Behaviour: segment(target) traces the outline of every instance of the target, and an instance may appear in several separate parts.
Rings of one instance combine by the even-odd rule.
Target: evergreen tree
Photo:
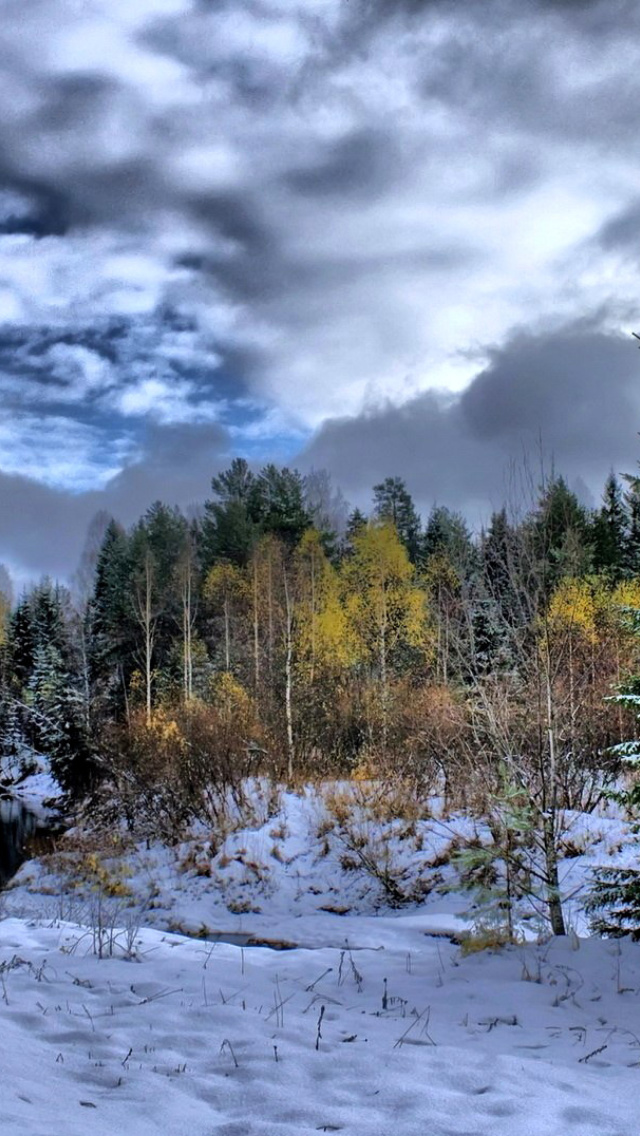
[[[631,576],[640,576],[640,478],[630,475],[623,475],[629,487],[624,497],[628,512],[628,525],[625,552],[625,566],[627,574]]]
[[[482,534],[480,544],[480,571],[473,592],[473,612],[477,619],[473,644],[488,667],[502,669],[514,666],[513,652],[509,645],[512,629],[527,622],[530,615],[532,596],[523,594],[528,585],[526,565],[522,547],[523,533],[510,524],[505,507],[492,515],[488,530]]]
[[[255,479],[245,459],[235,458],[228,470],[213,478],[211,484],[214,498],[205,502],[201,541],[201,559],[205,572],[219,560],[228,560],[239,566],[246,566],[256,537],[256,525],[250,511]]]
[[[508,521],[506,509],[504,508],[492,514],[488,530],[482,534],[480,544],[480,556],[484,579],[489,593],[500,603],[508,605],[511,601],[513,588],[513,568],[515,545],[512,528]]]
[[[374,487],[374,516],[381,521],[391,522],[395,527],[412,563],[416,564],[420,551],[421,523],[412,498],[403,480],[397,477],[388,477],[383,481]]]
[[[8,640],[9,673],[13,678],[15,688],[19,691],[27,684],[33,668],[35,647],[31,606],[27,595],[23,594],[10,620]]]
[[[427,563],[433,556],[445,556],[461,582],[465,581],[472,572],[475,562],[475,554],[469,530],[462,515],[443,506],[434,506],[427,521],[422,542],[422,558]]]
[[[593,523],[593,567],[596,572],[606,571],[615,580],[619,580],[625,571],[627,555],[628,529],[628,517],[620,484],[612,471],[608,478],[605,487],[602,507],[595,515]]]
[[[131,562],[129,541],[122,527],[112,520],[108,524],[96,564],[93,593],[87,609],[87,633],[90,681],[94,699],[100,708],[109,710],[118,718],[126,706],[127,690],[132,667],[133,633],[130,608],[131,594]]]
[[[248,503],[255,483],[255,478],[245,458],[234,458],[229,468],[220,474],[213,477],[211,483],[213,493],[222,504],[227,504],[233,501]]]
[[[306,530],[311,527],[311,518],[305,504],[304,482],[298,471],[270,464],[262,469],[252,485],[249,496],[249,516],[262,534],[272,534],[283,541],[291,548],[297,544]]]
[[[357,506],[349,515],[346,526],[343,547],[343,554],[347,556],[352,555],[356,539],[367,525],[367,517]]]
[[[49,757],[52,771],[63,788],[70,793],[78,793],[86,789],[91,779],[92,768],[82,725],[82,697],[65,666],[61,653],[54,644],[36,646],[34,666],[24,695],[30,710],[31,731],[34,744],[41,752]]]
[[[555,477],[542,489],[537,505],[529,524],[538,571],[547,595],[552,592],[560,579],[567,576],[583,576],[591,570],[594,551],[590,542],[591,528],[588,510],[583,506],[562,477]]]

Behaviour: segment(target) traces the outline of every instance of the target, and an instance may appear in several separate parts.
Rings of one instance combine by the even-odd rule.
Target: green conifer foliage
[[[412,498],[403,479],[396,477],[388,477],[383,481],[374,487],[374,515],[378,520],[390,522],[394,525],[412,563],[417,563],[420,552],[421,522]]]
[[[25,693],[25,700],[29,708],[33,742],[38,750],[49,757],[52,770],[63,789],[72,793],[82,791],[90,783],[92,770],[82,724],[82,697],[64,663],[61,653],[53,643],[36,647],[33,669]]]
[[[202,527],[201,558],[205,572],[221,559],[228,560],[239,566],[246,566],[256,537],[256,526],[250,512],[250,505],[255,479],[245,459],[235,458],[229,469],[212,479],[213,498],[205,502]]]
[[[594,517],[593,526],[594,568],[596,572],[606,571],[613,580],[620,580],[626,569],[629,520],[621,486],[615,475],[611,473],[608,478],[604,490],[602,507]]]
[[[467,524],[461,514],[452,511],[444,506],[435,506],[429,516],[422,540],[422,558],[427,565],[431,557],[445,557],[450,564],[461,582],[467,579],[475,567],[475,552]]]

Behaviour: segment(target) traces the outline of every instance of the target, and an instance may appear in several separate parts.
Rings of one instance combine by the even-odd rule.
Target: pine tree
[[[65,666],[61,653],[54,644],[37,646],[35,653],[33,669],[25,694],[30,713],[34,741],[38,749],[49,757],[52,771],[63,788],[70,793],[78,793],[86,789],[91,780],[92,768],[82,726],[82,698]]]
[[[252,485],[249,496],[249,516],[262,534],[271,534],[283,541],[291,548],[297,545],[305,531],[311,527],[311,517],[305,504],[304,482],[298,471],[270,464],[262,469]]]
[[[624,497],[628,512],[628,526],[625,553],[625,566],[627,574],[631,576],[640,576],[640,478],[632,475],[623,475],[629,487]]]
[[[590,542],[591,530],[589,513],[570,489],[563,477],[554,477],[549,483],[543,486],[537,505],[529,524],[538,571],[547,595],[551,594],[560,579],[567,576],[583,576],[592,569],[593,549]]]
[[[461,583],[468,579],[475,566],[475,552],[469,531],[465,521],[461,514],[451,511],[445,506],[434,506],[429,516],[422,540],[422,559],[426,564],[433,556],[445,556],[456,573]]]
[[[412,563],[416,564],[420,551],[421,522],[412,498],[403,480],[397,477],[389,477],[374,487],[374,515],[378,520],[393,523]]]
[[[255,523],[250,513],[250,503],[255,482],[255,478],[245,459],[235,458],[228,470],[213,478],[211,485],[214,498],[205,502],[201,542],[201,553],[202,565],[205,572],[219,560],[227,560],[239,566],[246,566],[257,535]]]
[[[620,484],[612,471],[606,482],[603,498],[603,505],[593,520],[593,546],[594,550],[593,567],[596,572],[606,571],[614,581],[620,579],[625,572],[628,536],[628,516]]]

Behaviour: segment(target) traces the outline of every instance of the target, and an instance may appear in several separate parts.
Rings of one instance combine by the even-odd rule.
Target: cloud
[[[0,469],[7,474],[19,474],[52,487],[67,483],[77,491],[104,485],[123,468],[126,461],[135,455],[135,447],[128,436],[113,437],[100,428],[52,415],[22,413],[13,416],[11,422],[0,422]]]
[[[633,471],[640,455],[636,431],[640,421],[639,362],[631,341],[578,326],[538,336],[519,334],[503,347],[492,351],[488,365],[461,394],[425,392],[401,406],[383,405],[355,417],[332,420],[323,425],[301,455],[303,467],[328,466],[349,497],[364,503],[370,499],[372,485],[383,476],[403,476],[424,513],[436,501],[464,511],[476,523],[483,520],[512,493],[511,475],[527,463],[535,484],[542,462],[548,474],[554,466],[573,484],[581,478],[597,502],[608,470]]]
[[[88,489],[74,493],[26,476],[0,473],[0,531],[2,535],[1,555],[18,581],[33,579],[45,572],[68,580],[77,567],[89,523],[98,511],[104,510],[124,524],[132,524],[153,501],[159,498],[187,509],[203,501],[209,493],[211,476],[229,460],[229,439],[224,429],[216,424],[192,426],[150,426],[133,462],[98,489]]]
[[[596,154],[580,156],[582,177],[567,151],[557,154],[557,135],[621,152],[634,125],[638,91],[636,50],[624,6],[610,6],[604,42],[596,43],[593,23],[602,6],[528,3],[517,10],[497,0],[476,9],[448,3],[226,3],[97,3],[81,11],[69,0],[21,0],[22,20],[4,22],[0,34],[8,61],[7,112],[0,123],[0,182],[24,203],[5,211],[6,240],[22,235],[27,245],[8,246],[3,271],[11,301],[27,323],[46,323],[52,311],[73,331],[109,314],[150,316],[167,302],[189,310],[220,352],[233,348],[253,354],[254,366],[237,380],[255,396],[277,401],[311,427],[343,405],[356,412],[372,389],[403,397],[406,382],[416,390],[469,377],[457,354],[457,344],[501,339],[530,311],[552,311],[572,274],[552,263],[573,241],[580,242],[614,207],[610,181],[595,171]],[[589,307],[603,298],[593,278],[581,291]],[[522,288],[522,265],[532,245],[538,251]],[[628,193],[621,184],[615,196],[623,208]],[[356,30],[366,25],[372,38],[365,44]],[[48,34],[51,53],[36,51]],[[555,19],[568,21],[560,38]],[[156,350],[162,368],[165,344]]]
[[[212,429],[257,460],[288,453],[315,429],[317,447],[354,429],[363,473],[379,480],[382,458],[423,444],[409,407],[425,425],[429,451],[444,458],[462,447],[449,481],[463,500],[462,479],[475,465],[488,470],[487,414],[506,415],[509,397],[483,396],[478,371],[497,375],[498,359],[515,351],[514,328],[527,328],[532,344],[592,313],[591,331],[607,337],[640,324],[640,261],[633,249],[638,206],[635,146],[640,88],[640,10],[626,0],[490,0],[480,5],[434,0],[98,0],[6,0],[0,32],[0,393],[6,425],[0,471],[61,490],[61,503],[130,479],[139,497],[172,496],[174,464],[158,455],[173,430],[196,440]],[[525,409],[533,424],[553,395],[538,369]],[[521,429],[504,424],[496,452],[508,449]],[[581,439],[587,467],[593,456],[584,432],[571,442],[577,468]],[[384,420],[396,450],[379,435]],[[456,394],[472,382],[467,403]],[[600,407],[597,383],[588,398]]]

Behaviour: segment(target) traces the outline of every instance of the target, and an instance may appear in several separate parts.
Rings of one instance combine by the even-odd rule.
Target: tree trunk
[[[294,742],[292,704],[293,656],[293,613],[286,569],[283,569],[283,574],[286,612],[285,627],[285,707],[287,738],[288,762],[288,780],[291,781],[293,777],[294,761]]]
[[[230,672],[230,628],[229,605],[229,601],[228,596],[225,596],[224,603],[224,616],[225,638],[225,668],[226,672]]]
[[[253,570],[253,642],[254,664],[254,678],[255,692],[257,697],[259,686],[260,671],[259,648],[259,626],[258,603],[258,575],[257,558],[254,552]]]
[[[383,584],[380,630],[380,661],[382,696],[382,731],[383,749],[386,754],[388,737],[388,680],[387,657],[387,608],[386,597]]]
[[[557,850],[555,828],[555,818],[553,813],[546,813],[543,818],[543,833],[546,875],[547,901],[551,926],[553,934],[559,936],[566,936],[566,931],[559,886]]]
[[[183,678],[185,703],[189,703],[193,696],[192,634],[192,590],[191,567],[190,561],[186,566],[183,588]]]
[[[549,761],[547,789],[545,795],[543,818],[543,836],[546,872],[547,898],[551,925],[554,935],[564,936],[566,933],[559,887],[556,826],[557,808],[557,762],[554,714],[553,692],[551,678],[551,662],[548,629],[546,629],[545,650],[545,683]]]

